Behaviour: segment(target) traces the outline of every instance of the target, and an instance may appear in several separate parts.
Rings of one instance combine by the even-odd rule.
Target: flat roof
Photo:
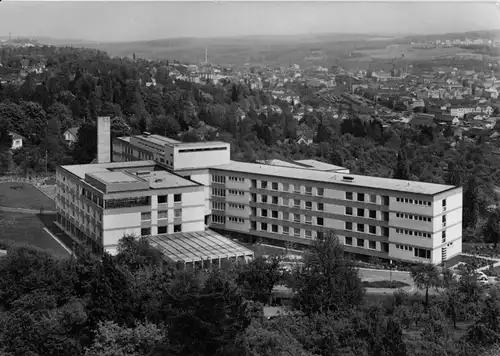
[[[214,146],[218,146],[225,145],[223,146],[229,145],[229,143],[221,141],[205,141],[201,142],[191,142],[187,143],[183,142],[184,143],[179,143],[180,148],[185,148],[183,147],[190,148],[199,147]]]
[[[307,159],[305,160],[297,160],[294,162],[301,164],[311,167],[317,170],[323,171],[332,170],[343,170],[347,169],[347,168],[315,160],[311,159]]]
[[[164,136],[154,134],[152,135],[147,136],[141,135],[136,135],[135,137],[145,140],[155,144],[163,146],[168,145],[176,145],[181,143],[181,142],[174,139],[168,138]]]
[[[146,175],[137,176],[145,180],[149,183],[150,188],[155,189],[160,189],[180,187],[195,186],[199,186],[199,184],[179,176],[171,173],[167,171],[153,171]]]
[[[105,183],[125,183],[134,182],[138,179],[134,177],[121,171],[105,171],[103,172],[96,172],[90,173],[91,175]]]
[[[206,230],[198,232],[166,234],[150,236],[148,238],[153,246],[157,248],[170,260],[176,262],[180,261],[186,263],[235,257],[254,256],[254,252],[225,237],[211,230]]]
[[[81,179],[85,179],[85,174],[103,172],[107,172],[113,170],[125,169],[136,168],[148,167],[157,165],[155,161],[149,160],[143,161],[136,161],[120,162],[104,163],[96,164],[74,165],[69,165],[61,166],[61,168],[77,176]]]
[[[276,166],[290,167],[299,168],[305,168],[304,166],[296,164],[278,159],[273,159],[269,160],[259,160],[256,162],[263,164],[271,165]]]
[[[413,181],[409,181],[377,177],[319,171],[308,169],[301,169],[235,161],[232,161],[228,164],[211,167],[214,169],[224,170],[228,171],[255,174],[280,178],[287,177],[294,179],[306,180],[320,182],[349,186],[365,187],[370,188],[405,192],[417,194],[434,195],[456,187],[455,186]],[[351,177],[353,181],[344,181],[342,177]]]

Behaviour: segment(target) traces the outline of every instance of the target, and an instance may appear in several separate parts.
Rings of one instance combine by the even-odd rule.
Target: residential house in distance
[[[11,140],[12,138],[12,143],[11,150],[14,150],[22,148],[23,146],[24,137],[16,133],[12,132],[10,132]]]
[[[68,129],[62,134],[66,143],[70,146],[72,146],[77,140],[79,127],[73,127]]]

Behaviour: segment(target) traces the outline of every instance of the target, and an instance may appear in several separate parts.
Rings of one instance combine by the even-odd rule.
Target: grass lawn
[[[39,209],[42,207],[47,210],[55,210],[55,203],[45,195],[32,185],[25,183],[20,183],[11,182],[7,183],[0,183],[0,206],[15,208],[34,209]]]
[[[55,219],[55,215],[50,216],[48,215],[43,216],[43,220],[37,215],[19,213],[5,212],[0,212],[0,240],[22,245],[27,244],[34,246],[47,251],[57,257],[64,258],[70,257],[69,256],[68,252],[43,229],[49,223]]]

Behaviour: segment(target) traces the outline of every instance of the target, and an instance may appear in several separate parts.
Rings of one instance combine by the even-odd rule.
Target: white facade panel
[[[132,212],[134,213],[116,214],[109,214],[103,215],[103,229],[106,230],[112,229],[121,228],[125,226],[136,227],[140,227],[141,223],[141,212]]]
[[[201,221],[199,221],[182,223],[182,232],[195,232],[204,231],[205,229],[205,225],[203,220]]]

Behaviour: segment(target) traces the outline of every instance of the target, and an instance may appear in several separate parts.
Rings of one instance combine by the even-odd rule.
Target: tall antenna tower
[[[206,46],[205,49],[205,62],[206,64],[210,63],[208,61],[208,51]]]

